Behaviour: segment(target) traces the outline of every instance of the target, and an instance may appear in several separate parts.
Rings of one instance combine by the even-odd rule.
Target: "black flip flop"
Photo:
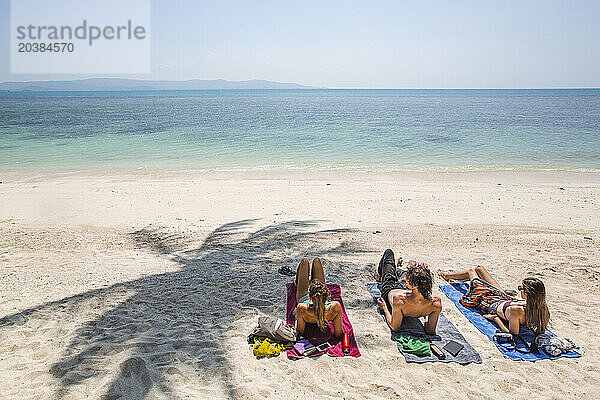
[[[295,276],[296,274],[296,272],[292,270],[289,266],[284,266],[280,268],[279,268],[278,272],[283,275],[290,276]]]

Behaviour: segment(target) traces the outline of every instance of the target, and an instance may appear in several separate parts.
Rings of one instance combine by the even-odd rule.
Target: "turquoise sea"
[[[452,90],[324,90],[230,90],[174,91],[52,92],[0,92],[0,169],[177,168],[315,168],[346,167],[423,168],[600,169],[600,89]]]

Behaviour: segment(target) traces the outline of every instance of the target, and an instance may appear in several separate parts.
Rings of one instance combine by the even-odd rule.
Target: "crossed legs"
[[[446,272],[438,269],[438,275],[448,281],[454,280],[459,281],[469,281],[475,278],[478,278],[483,280],[500,290],[502,290],[501,286],[483,266],[479,266],[462,271],[454,272]]]

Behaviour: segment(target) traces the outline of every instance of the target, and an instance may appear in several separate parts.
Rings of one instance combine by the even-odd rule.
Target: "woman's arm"
[[[296,309],[296,322],[295,327],[298,332],[303,335],[304,334],[305,326],[304,314],[305,312],[304,308],[299,305]]]
[[[513,307],[512,306],[507,309],[508,323],[508,328],[502,319],[497,315],[484,315],[484,317],[492,320],[499,326],[502,331],[506,333],[510,333],[517,336],[520,332],[520,327],[521,323],[524,319],[524,311],[522,307],[517,306]]]
[[[509,329],[506,326],[502,320],[498,315],[488,314],[484,314],[483,317],[496,323],[501,330],[506,333],[510,333]]]
[[[521,322],[525,320],[525,315],[523,307],[516,306],[514,307],[509,307],[508,309],[509,327],[508,331],[513,334],[517,335],[519,334]]]
[[[342,322],[343,314],[342,310],[341,305],[340,303],[336,301],[331,305],[331,309],[335,314],[335,316],[333,320],[334,330],[334,335],[339,338],[343,336],[343,327]]]

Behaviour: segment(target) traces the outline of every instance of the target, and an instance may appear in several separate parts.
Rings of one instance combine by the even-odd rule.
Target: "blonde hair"
[[[528,277],[523,280],[522,286],[526,296],[525,317],[525,325],[537,335],[545,332],[550,319],[550,313],[546,303],[546,294],[545,287],[542,281],[536,278]]]
[[[323,332],[327,326],[325,319],[325,302],[329,300],[330,294],[329,290],[327,286],[324,282],[315,279],[311,283],[309,287],[309,294],[314,310],[317,325]]]

